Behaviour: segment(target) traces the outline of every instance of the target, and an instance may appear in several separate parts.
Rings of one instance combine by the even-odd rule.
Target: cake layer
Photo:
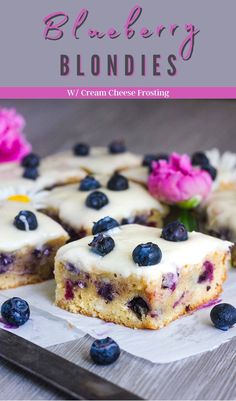
[[[80,313],[136,328],[142,328],[159,329],[182,315],[191,311],[211,300],[216,298],[222,289],[222,284],[226,276],[226,268],[229,261],[229,247],[233,244],[198,233],[189,233],[189,240],[178,242],[168,241],[162,238],[160,229],[153,228],[136,225],[128,225],[105,232],[105,236],[111,237],[114,242],[114,248],[104,256],[100,256],[91,249],[92,237],[87,237],[69,244],[61,248],[56,255],[55,276],[57,285],[56,294],[56,304],[61,307],[73,313]],[[161,251],[162,257],[158,264],[147,266],[140,266],[134,262],[133,252],[137,245],[151,243],[157,245]]]
[[[24,246],[19,250],[12,252],[0,252],[0,289],[6,289],[13,288],[24,285],[38,283],[53,278],[54,262],[55,255],[58,249],[65,244],[65,236],[52,240],[50,240],[43,244],[34,246]]]

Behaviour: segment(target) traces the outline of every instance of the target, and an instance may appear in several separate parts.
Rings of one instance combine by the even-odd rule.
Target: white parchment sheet
[[[52,280],[45,283],[22,287],[16,289],[1,291],[0,296],[0,302],[7,297],[18,296],[27,300],[32,307],[32,313],[31,320],[24,326],[18,329],[13,330],[15,334],[19,334],[26,338],[43,346],[47,346],[65,342],[78,338],[87,333],[96,338],[101,338],[109,336],[116,340],[122,349],[136,356],[146,359],[155,363],[166,363],[175,361],[207,351],[212,350],[236,335],[236,327],[224,332],[213,327],[210,320],[210,307],[199,310],[188,316],[179,319],[168,326],[158,331],[142,330],[135,330],[111,323],[107,323],[97,318],[92,318],[80,315],[75,315],[60,309],[53,304],[54,300],[55,282]],[[224,291],[221,297],[222,301],[230,303],[236,307],[236,269],[231,269],[224,287]]]

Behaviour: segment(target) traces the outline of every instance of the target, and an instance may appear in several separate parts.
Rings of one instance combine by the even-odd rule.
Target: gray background
[[[0,75],[0,86],[130,86],[235,86],[235,78],[236,56],[234,49],[235,27],[235,15],[236,7],[235,0],[200,0],[196,1],[182,0],[128,0],[124,1],[108,0],[39,0],[1,0],[0,25],[0,40],[1,52]],[[190,61],[185,62],[178,60],[177,64],[178,72],[175,77],[169,77],[164,71],[166,67],[166,55],[177,52],[177,46],[184,37],[180,30],[176,38],[164,35],[161,39],[154,37],[149,39],[135,38],[129,41],[123,37],[114,40],[104,39],[89,39],[86,35],[87,30],[91,27],[107,29],[114,25],[122,30],[129,13],[136,3],[143,7],[143,15],[137,25],[138,31],[144,26],[153,28],[160,24],[166,25],[175,24],[183,26],[187,23],[195,24],[200,31],[196,38],[194,54]],[[143,53],[148,55],[157,54],[162,54],[161,67],[162,77],[154,77],[150,75],[144,78],[135,74],[131,77],[108,77],[103,73],[98,77],[93,77],[89,74],[83,78],[75,76],[75,56],[72,60],[73,64],[72,74],[66,77],[59,77],[59,57],[61,53],[71,55],[82,54],[87,72],[90,54],[100,54],[102,59],[108,53],[117,53],[121,56],[126,53],[132,54],[137,58]],[[44,29],[43,18],[54,11],[64,11],[72,18],[65,27],[65,35],[61,41],[44,41],[42,33]],[[88,8],[90,13],[86,28],[81,33],[79,40],[73,39],[71,33],[73,23],[78,13],[83,7]],[[118,69],[122,71],[122,64]]]
[[[88,101],[77,101],[1,101],[1,106],[14,106],[25,115],[27,122],[26,132],[34,145],[35,151],[45,154],[70,146],[77,140],[84,140],[92,144],[106,144],[114,137],[125,136],[129,147],[136,151],[169,151],[174,150],[191,152],[197,149],[203,149],[218,146],[223,150],[227,149],[236,150],[235,132],[236,128],[236,101]],[[115,365],[101,368],[96,366],[87,358],[92,339],[87,336],[85,338],[51,348],[51,350],[76,363],[148,399],[209,399],[236,399],[236,363],[236,337],[216,350],[175,363],[164,365],[153,364],[123,352]],[[64,395],[53,390],[39,381],[0,360],[0,399],[64,399]]]
[[[180,101],[148,100],[127,100],[123,101],[113,100],[59,100],[55,101],[45,100],[19,100],[6,101],[2,100],[0,106],[16,107],[25,117],[27,122],[25,132],[37,151],[43,155],[65,148],[70,148],[77,141],[82,140],[95,145],[105,145],[113,138],[124,137],[130,150],[144,153],[152,151],[168,151],[190,152],[200,149],[209,149],[216,146],[223,150],[230,149],[236,151],[236,100],[184,100]]]

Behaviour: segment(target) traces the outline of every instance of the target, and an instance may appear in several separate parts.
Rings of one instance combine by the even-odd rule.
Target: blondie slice
[[[176,222],[170,224],[162,230],[157,228],[132,225],[117,227],[109,231],[98,234],[94,237],[87,237],[63,246],[58,252],[55,259],[56,299],[56,304],[60,307],[74,313],[80,313],[135,328],[159,329],[181,316],[218,297],[226,276],[226,267],[229,260],[229,248],[231,243],[214,238],[197,232],[188,233],[182,223]]]
[[[90,235],[92,231],[93,223],[109,215],[121,224],[125,224],[136,223],[146,225],[151,225],[161,227],[163,217],[167,214],[168,208],[152,197],[145,188],[138,184],[129,181],[123,176],[119,174],[115,174],[111,177],[105,176],[88,176],[78,185],[73,185],[56,188],[48,193],[47,197],[44,200],[45,205],[44,210],[51,216],[57,219],[68,231],[73,239],[77,239],[86,235]]]
[[[0,289],[4,289],[16,287],[22,285],[36,283],[53,277],[54,259],[56,252],[61,246],[65,244],[69,237],[63,228],[49,217],[43,214],[38,212],[28,205],[19,202],[5,202],[0,205],[0,218],[1,222],[0,229]]]

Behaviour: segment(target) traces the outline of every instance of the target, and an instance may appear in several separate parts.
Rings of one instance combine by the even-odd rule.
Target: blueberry
[[[126,148],[125,144],[123,140],[114,140],[109,144],[108,149],[111,154],[118,154],[126,152]]]
[[[88,191],[97,189],[101,187],[101,185],[99,181],[95,179],[95,177],[87,175],[80,183],[79,190],[82,191]]]
[[[78,156],[85,156],[89,155],[90,151],[90,149],[88,145],[84,143],[78,143],[74,146],[73,150],[75,155]]]
[[[120,191],[127,190],[129,187],[129,183],[127,178],[122,175],[118,173],[116,173],[112,175],[107,184],[107,188],[110,190],[115,191]]]
[[[199,151],[194,153],[191,158],[192,164],[192,165],[196,166],[200,166],[200,167],[209,165],[209,160],[205,153]]]
[[[130,301],[129,301],[127,305],[129,309],[131,309],[133,313],[135,313],[138,318],[138,319],[142,320],[142,317],[147,315],[150,309],[148,305],[145,300],[141,297],[135,297]]]
[[[215,305],[211,311],[210,313],[210,317],[215,327],[221,330],[226,331],[233,326],[236,322],[236,308],[233,306],[229,304],[225,303],[220,303],[222,304]]]
[[[103,192],[99,191],[95,191],[91,193],[90,193],[86,199],[86,206],[93,209],[98,210],[99,210],[105,206],[109,203],[109,201],[107,197]]]
[[[118,358],[120,354],[120,348],[118,344],[112,339],[108,336],[107,338],[95,340],[92,344],[90,351],[90,355],[92,359],[96,364],[101,365],[107,365],[115,362]]]
[[[94,237],[91,243],[89,243],[89,245],[95,253],[99,254],[100,256],[104,256],[111,252],[114,248],[115,247],[115,243],[112,237],[103,235],[102,232]]]
[[[162,255],[162,253],[160,249],[156,244],[149,242],[145,244],[139,244],[133,251],[132,255],[134,262],[140,266],[149,266],[157,264],[161,261]]]
[[[15,258],[13,255],[8,255],[4,253],[1,253],[0,256],[0,274],[6,273],[9,269],[10,265],[14,262]]]
[[[92,234],[95,235],[102,232],[107,231],[119,226],[119,223],[114,219],[108,216],[105,217],[94,223],[92,230]]]
[[[200,275],[198,279],[198,283],[203,283],[207,281],[212,281],[214,277],[214,266],[211,262],[207,261],[206,260],[203,264],[203,271]]]
[[[35,214],[33,212],[25,210],[23,210],[19,212],[19,214],[15,217],[14,222],[14,224],[16,228],[23,231],[36,230],[38,226],[37,218]]]
[[[215,178],[216,180],[217,174],[217,169],[211,165],[210,164],[208,165],[202,166],[202,169],[207,172],[208,172],[214,182]]]
[[[26,323],[29,319],[30,315],[30,311],[28,303],[24,300],[20,298],[16,297],[14,297],[9,299],[2,304],[1,311],[2,318],[3,318],[5,322],[11,325],[19,327],[20,326]]]
[[[105,299],[107,301],[112,301],[114,299],[115,293],[114,289],[111,283],[107,283],[101,282],[96,285],[97,289],[97,291],[98,295]]]
[[[25,169],[23,173],[23,178],[34,180],[36,180],[38,178],[39,174],[38,169],[35,167],[29,167],[25,168]]]
[[[31,153],[30,153],[21,160],[21,164],[23,167],[30,168],[35,168],[39,166],[40,164],[40,158],[37,154]]]
[[[175,242],[184,241],[188,239],[188,233],[185,227],[182,223],[178,221],[175,221],[168,224],[164,227],[162,231],[161,238],[166,239],[164,240]]]

